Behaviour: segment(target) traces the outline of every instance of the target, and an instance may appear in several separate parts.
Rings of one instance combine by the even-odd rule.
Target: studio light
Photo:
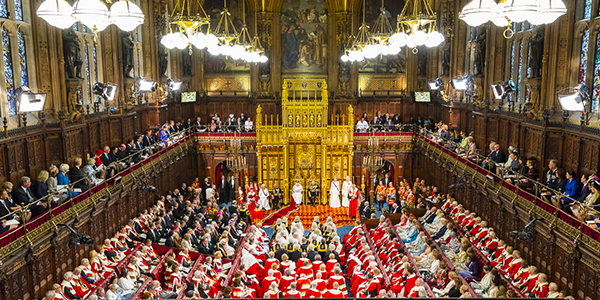
[[[146,185],[142,187],[142,191],[147,192],[145,193],[149,193],[151,194],[156,193],[157,190],[156,187],[155,187],[151,185]]]
[[[72,245],[80,245],[82,244],[86,246],[93,246],[94,242],[94,241],[90,236],[83,233],[77,231],[70,226],[66,224],[59,224],[55,226],[62,226],[67,227],[67,229],[71,232],[73,236],[70,241]]]
[[[572,92],[566,93],[558,93],[558,97],[563,111],[575,111],[584,112],[587,101],[589,97],[589,91],[588,87],[584,84],[580,84],[573,88],[567,88],[567,90],[572,90]]]
[[[141,93],[145,93],[154,92],[158,88],[158,84],[154,81],[145,79],[139,76],[137,81],[138,87],[138,91]]]
[[[458,91],[466,91],[470,90],[471,85],[473,81],[471,77],[467,75],[466,76],[462,76],[458,77],[452,79],[451,84],[454,89]]]
[[[44,109],[45,100],[47,95],[44,93],[33,93],[27,86],[23,86],[15,89],[15,98],[17,102],[17,109],[18,113],[26,113],[40,111]]]
[[[430,90],[435,91],[439,91],[437,90],[443,91],[444,89],[444,84],[442,79],[438,77],[437,79],[428,82],[428,83]]]
[[[504,83],[501,83],[491,84],[491,87],[494,94],[496,100],[500,100],[505,98],[509,94],[515,91],[516,87],[515,83],[511,80],[508,81]]]
[[[93,87],[93,94],[96,95],[100,96],[106,100],[110,101],[114,100],[118,86],[117,85],[105,84],[98,82],[96,82]]]
[[[181,89],[182,83],[183,82],[176,82],[170,78],[166,80],[167,87],[168,87],[170,91],[178,91]]]

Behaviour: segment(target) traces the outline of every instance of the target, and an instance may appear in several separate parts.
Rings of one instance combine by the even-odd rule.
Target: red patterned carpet
[[[344,207],[336,208],[334,209],[327,206],[320,205],[315,207],[308,205],[303,205],[298,208],[292,206],[293,204],[274,213],[270,211],[264,215],[268,215],[264,222],[266,226],[274,224],[277,219],[287,215],[288,220],[291,224],[297,215],[302,222],[305,230],[309,230],[315,216],[319,216],[320,221],[324,223],[328,217],[332,217],[333,221],[336,225],[338,227],[354,224],[354,220],[348,216],[348,208]]]

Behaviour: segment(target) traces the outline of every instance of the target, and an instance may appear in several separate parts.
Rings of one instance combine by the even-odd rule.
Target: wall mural
[[[281,16],[282,73],[326,73],[327,57],[327,22],[328,14],[326,1],[322,0],[285,0],[282,5]]]
[[[379,56],[373,59],[367,59],[359,63],[359,73],[406,73],[406,59],[407,51],[411,50],[403,47],[399,54],[391,56]],[[386,15],[393,29],[396,30],[397,17],[402,11],[404,4],[404,0],[396,1],[391,1],[387,0],[384,4]],[[381,4],[381,0],[366,0],[366,9],[365,20],[370,29],[374,28],[374,24],[380,13]],[[362,3],[359,12],[359,27],[362,22],[363,12]]]

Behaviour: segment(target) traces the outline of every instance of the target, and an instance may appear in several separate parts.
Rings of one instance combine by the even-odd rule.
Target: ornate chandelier
[[[206,14],[201,5],[199,0],[195,0],[194,6],[195,10],[192,7],[191,2],[194,0],[178,0],[167,22],[169,29],[169,33],[161,38],[161,42],[166,48],[171,49],[177,48],[182,50],[189,46],[190,55],[192,51],[192,45],[198,49],[202,49],[215,46],[219,42],[216,36],[210,33],[210,19]],[[206,34],[202,32],[202,25],[207,25]],[[173,32],[173,27],[177,28],[179,31]]]
[[[346,53],[339,58],[344,62],[354,62],[361,61],[364,59],[372,59],[380,55],[394,55],[400,52],[401,50],[400,46],[389,43],[390,38],[394,33],[391,25],[389,22],[384,5],[384,0],[382,0],[382,4],[380,9],[380,13],[374,24],[373,32],[369,32],[369,27],[366,23],[365,19],[366,11],[366,4],[363,0],[363,20],[356,37],[355,37],[353,42],[346,47]]]
[[[562,0],[502,0],[498,4],[493,0],[471,0],[462,10],[459,17],[469,25],[474,27],[479,26],[491,20],[497,26],[509,26],[511,22],[520,22],[527,21],[533,25],[547,24],[552,23],[568,11]],[[508,27],[503,35],[509,39],[512,35],[512,30]]]
[[[437,31],[436,24],[436,15],[433,11],[430,4],[427,0],[408,0],[398,18],[398,25],[397,32],[390,39],[390,44],[394,44],[401,47],[406,46],[413,48],[413,54],[418,52],[417,46],[436,47],[440,45],[445,39],[443,35]]]
[[[112,4],[110,9],[100,0],[77,0],[72,7],[64,0],[47,0],[38,7],[37,15],[53,26],[63,29],[69,28],[76,22],[80,22],[95,32],[103,30],[111,24],[115,24],[119,28],[124,31],[131,31],[144,22],[144,15],[140,8],[134,3],[127,0],[122,0]],[[112,0],[106,0],[107,3],[111,4]]]
[[[247,168],[247,164],[246,159],[242,154],[242,143],[240,138],[230,140],[230,144],[232,152],[227,154],[226,163],[227,169],[233,172],[236,176],[243,170]]]

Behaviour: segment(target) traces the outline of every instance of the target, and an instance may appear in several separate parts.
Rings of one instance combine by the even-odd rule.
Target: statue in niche
[[[129,32],[122,32],[122,45],[123,71],[126,78],[133,78],[132,71],[134,67],[134,45],[131,36]]]
[[[545,32],[545,26],[541,25],[538,29],[536,33],[530,38],[530,50],[529,67],[531,68],[531,72],[529,78],[537,78],[541,77],[542,67],[543,61],[542,63],[543,57],[544,40]]]
[[[426,48],[421,46],[417,54],[418,58],[417,59],[418,75],[421,76],[426,76],[427,61],[427,57]]]
[[[269,59],[267,62],[259,64],[259,74],[262,76],[269,76],[270,74],[270,64],[271,60]],[[265,49],[265,56],[270,57],[269,52],[269,51],[266,47]]]
[[[483,75],[485,66],[486,46],[486,42],[487,28],[481,27],[477,35],[476,39],[474,43],[475,50],[474,59],[474,67],[473,76],[479,76]]]
[[[80,51],[80,45],[78,37],[73,29],[71,28],[62,31],[63,48],[65,64],[65,71],[67,79],[83,79],[81,75],[82,68],[83,62],[81,58]]]
[[[168,66],[168,53],[166,52],[166,48],[161,44],[163,43],[158,43],[158,49],[159,69],[159,76],[162,77],[166,77],[166,73]]]
[[[188,50],[184,50],[183,52],[182,50],[182,68],[183,76],[192,76],[192,56],[189,52],[188,54]]]
[[[386,66],[386,73],[393,73],[393,69],[396,69],[396,73],[405,73],[406,71],[406,58],[405,53],[406,52],[402,51],[400,53],[387,57]]]
[[[448,76],[450,72],[450,53],[451,43],[450,41],[447,37],[446,39],[443,46],[442,67],[442,76]]]
[[[350,75],[350,62],[344,62],[340,60],[339,59],[338,76],[341,77],[349,77]],[[344,50],[340,50],[340,55],[338,55],[338,57],[342,57],[340,56],[346,53],[345,52]]]

